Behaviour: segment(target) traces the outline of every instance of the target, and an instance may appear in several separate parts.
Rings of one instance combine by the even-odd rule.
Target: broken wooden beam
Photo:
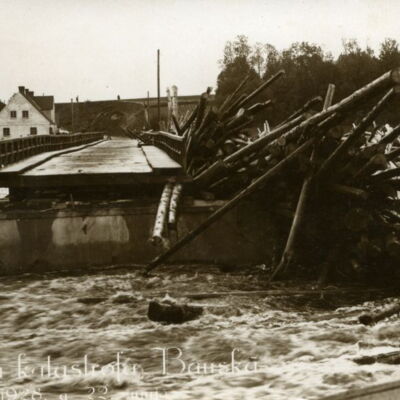
[[[320,96],[318,96],[311,99],[302,106],[301,108],[297,110],[293,113],[285,120],[281,122],[278,126],[278,127],[292,120],[309,111],[309,110],[323,102],[323,98]]]
[[[352,361],[360,365],[368,365],[376,363],[395,364],[400,364],[400,351],[394,351],[392,352],[382,353],[374,355],[369,355],[353,358]]]
[[[267,82],[264,82],[257,88],[245,98],[237,105],[237,108],[241,108],[245,106],[246,105],[260,93],[268,87],[274,82],[285,74],[285,70],[280,70],[266,81]]]
[[[194,121],[197,115],[199,105],[196,105],[192,112],[186,121],[183,125],[181,129],[182,132],[184,136],[186,136],[191,125]]]
[[[373,94],[380,89],[386,88],[391,85],[400,84],[400,67],[387,72],[378,78],[361,88],[351,94],[337,103],[318,113],[305,120],[299,125],[299,129],[305,128],[308,125],[317,123],[336,112],[347,110],[360,101]],[[237,152],[230,156],[226,163],[235,162],[243,156],[253,152],[265,146],[265,144],[270,142],[270,136],[274,134],[272,131],[271,134],[259,138],[252,143],[241,149]]]
[[[288,267],[292,262],[295,257],[297,243],[302,233],[307,208],[314,189],[313,170],[311,170],[304,179],[292,224],[283,254],[282,255],[280,262],[276,267],[269,278],[270,283],[278,273],[283,269]],[[326,110],[331,104],[335,90],[335,85],[329,84],[325,98],[323,110]],[[318,146],[320,142],[316,141],[312,150],[310,158],[310,164],[314,163],[317,156]]]
[[[187,298],[193,300],[199,300],[215,298],[227,298],[230,296],[244,297],[249,296],[263,296],[267,297],[289,296],[319,296],[343,294],[344,295],[348,294],[381,293],[383,288],[357,287],[343,287],[345,288],[307,289],[295,289],[289,288],[281,289],[251,290],[212,292],[187,293],[168,291],[152,292],[148,294],[152,297],[157,296],[162,297],[168,294],[168,295],[179,298]],[[396,288],[389,288],[390,291],[399,290]]]
[[[362,314],[359,318],[359,322],[364,325],[371,325],[376,323],[393,315],[400,313],[400,304],[397,304],[393,306],[386,309],[385,310],[374,313],[368,313]]]
[[[300,147],[287,157],[254,181],[247,187],[241,191],[232,199],[212,214],[196,228],[182,238],[166,251],[155,258],[146,268],[146,274],[147,274],[169,258],[172,255],[191,241],[220,218],[241,201],[253,193],[261,186],[282,172],[287,166],[289,164],[301,154],[309,149],[314,142],[314,137],[305,142]]]
[[[151,238],[150,240],[152,244],[157,246],[161,244],[164,236],[167,219],[170,201],[172,192],[173,185],[172,183],[168,183],[164,186],[157,210],[156,217],[153,229]]]
[[[368,192],[362,189],[347,185],[339,184],[332,184],[328,186],[329,190],[333,191],[333,192],[346,195],[362,200],[367,200],[369,196]]]
[[[174,114],[172,114],[172,119],[176,132],[179,136],[182,136],[182,132],[180,127],[179,124],[179,123]]]
[[[182,184],[177,183],[173,187],[169,206],[168,221],[168,225],[169,229],[176,230],[177,228],[177,213],[180,199],[181,199],[182,192],[182,188],[183,188]]]
[[[250,79],[251,75],[249,72],[239,84],[235,90],[228,96],[226,98],[222,105],[220,106],[218,110],[218,114],[222,114],[225,110],[228,105],[235,97],[240,91],[247,83]]]
[[[395,93],[393,87],[380,99],[370,111],[362,120],[360,123],[351,133],[336,149],[324,162],[321,166],[317,174],[317,179],[322,180],[331,174],[338,161],[342,158],[347,151],[364,132],[367,128],[381,111],[388,101],[393,97]]]

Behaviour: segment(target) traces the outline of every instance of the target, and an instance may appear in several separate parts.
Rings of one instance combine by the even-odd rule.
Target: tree
[[[265,74],[273,75],[274,73],[278,72],[278,71],[280,67],[279,63],[280,61],[280,55],[276,48],[272,45],[268,43],[267,42],[264,46],[266,55],[265,58]]]
[[[266,50],[264,45],[258,42],[254,45],[254,46],[251,53],[250,61],[251,65],[256,71],[258,73],[259,77],[263,77],[262,76],[265,71],[265,63],[266,59],[265,54]]]
[[[386,38],[383,43],[381,43],[379,55],[379,60],[381,67],[382,73],[390,69],[400,66],[400,55],[399,46],[396,40],[388,38]]]
[[[223,101],[225,97],[232,93],[242,80],[250,73],[251,77],[249,81],[244,90],[247,90],[248,92],[256,87],[259,83],[260,79],[256,72],[243,57],[236,57],[233,62],[232,62],[225,67],[218,76],[217,81],[216,99],[216,103],[219,104]]]
[[[217,79],[216,103],[219,104],[224,100],[224,98],[234,91],[238,84],[244,79],[247,74],[251,73],[251,78],[245,90],[250,90],[256,87],[260,80],[251,63],[251,58],[252,50],[247,37],[239,34],[233,42],[229,41],[225,43],[223,58],[219,62],[222,69]]]
[[[227,41],[224,47],[223,54],[223,58],[217,61],[222,69],[226,67],[226,66],[230,64],[234,61],[234,57],[233,44],[231,41]]]
[[[220,61],[221,71],[218,77],[218,83],[216,95],[217,103],[221,103],[227,95],[231,93],[249,72],[252,76],[252,81],[243,91],[248,93],[260,83],[260,76],[264,81],[283,68],[285,76],[276,82],[265,92],[259,95],[257,101],[262,101],[267,97],[274,100],[274,106],[259,117],[266,118],[273,124],[277,123],[289,115],[314,96],[324,96],[329,83],[336,84],[334,101],[338,101],[376,78],[383,73],[395,67],[400,66],[400,54],[399,45],[396,40],[388,38],[381,44],[378,57],[370,47],[361,48],[356,39],[343,40],[343,50],[335,60],[331,53],[324,52],[322,48],[316,44],[305,42],[297,42],[279,52],[273,45],[268,43],[264,44],[257,42],[254,46],[250,45],[247,36],[240,35],[225,44],[223,59]],[[392,102],[381,116],[390,122],[397,123],[396,107],[400,106],[400,99]]]
[[[234,41],[227,41],[224,47],[223,58],[218,61],[222,70],[234,62],[238,58],[243,58],[247,62],[251,61],[249,59],[251,52],[251,48],[248,42],[248,38],[244,35],[238,35]]]
[[[338,68],[338,79],[340,83],[337,91],[340,97],[346,96],[364,85],[378,76],[380,71],[378,59],[374,56],[374,51],[368,46],[363,50],[355,39],[348,40],[343,40],[343,53],[339,55],[336,64]]]
[[[380,73],[383,73],[389,70],[400,66],[400,56],[399,45],[395,39],[386,38],[383,43],[381,43],[379,55]],[[388,106],[385,110],[382,120],[384,120],[391,124],[398,124],[399,120],[398,115],[398,110],[400,106],[400,99],[396,96]]]
[[[300,107],[311,98],[320,95],[324,93],[328,84],[334,81],[335,73],[335,66],[332,58],[329,54],[325,54],[320,46],[306,42],[296,42],[279,54],[273,46],[269,45],[269,52],[267,58],[266,74],[263,79],[266,79],[274,73],[281,69],[285,70],[285,77],[274,84],[272,88],[272,92],[271,96],[277,105],[274,111],[273,122],[277,122],[290,114],[296,109]]]
[[[249,62],[249,57],[251,53],[251,48],[248,42],[248,40],[247,36],[243,35],[238,35],[233,43],[233,50],[235,58],[242,58],[246,59],[247,62]]]

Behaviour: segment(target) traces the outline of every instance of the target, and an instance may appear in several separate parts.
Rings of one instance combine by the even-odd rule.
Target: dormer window
[[[25,118],[29,118],[29,111],[22,111],[22,117]]]
[[[17,116],[17,111],[10,111],[10,117],[12,118],[16,118]]]

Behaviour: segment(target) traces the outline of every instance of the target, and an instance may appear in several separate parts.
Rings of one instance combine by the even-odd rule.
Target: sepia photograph
[[[0,400],[400,400],[400,1],[389,0],[0,0],[0,39],[2,54],[0,89]]]

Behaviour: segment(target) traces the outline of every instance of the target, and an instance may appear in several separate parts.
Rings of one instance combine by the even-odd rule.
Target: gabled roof
[[[33,96],[33,98],[40,108],[45,111],[52,110],[54,105],[54,96]]]
[[[50,119],[43,111],[47,109],[42,109],[40,105],[38,103],[35,98],[37,97],[41,98],[42,97],[49,97],[53,99],[54,102],[54,100],[53,96],[33,96],[33,92],[31,92],[26,88],[20,85],[19,89],[19,93],[23,96],[24,96],[27,101],[35,108],[36,108],[38,112],[52,124],[56,123]],[[47,103],[46,106],[48,105]]]

